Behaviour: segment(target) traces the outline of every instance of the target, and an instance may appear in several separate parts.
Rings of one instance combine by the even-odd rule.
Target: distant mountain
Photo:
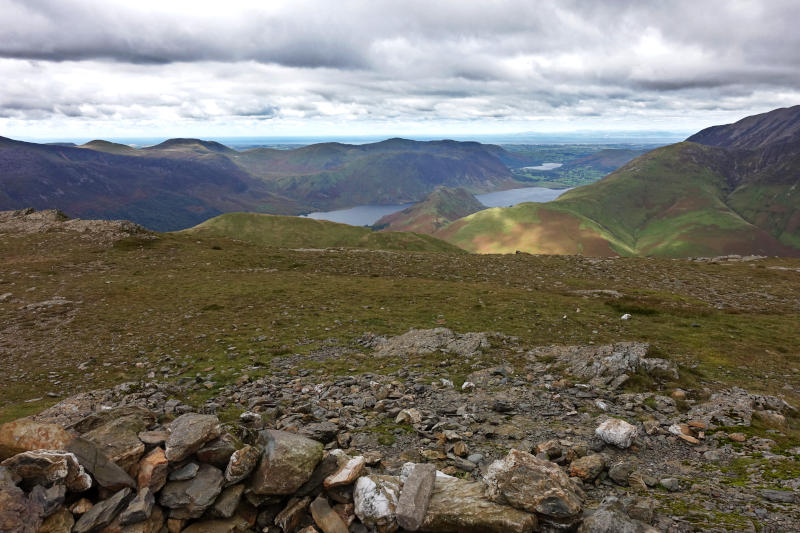
[[[227,213],[204,222],[183,232],[207,236],[229,237],[259,245],[286,248],[360,248],[405,251],[422,251],[456,253],[465,253],[460,248],[430,236],[407,232],[376,232],[364,227],[358,227],[316,219],[248,213]]]
[[[463,187],[472,192],[484,192],[520,186],[502,160],[519,158],[498,147],[471,142],[440,141],[424,142],[395,139],[364,145],[324,143],[291,150],[254,149],[238,152],[217,142],[194,139],[171,139],[157,145],[140,149],[100,140],[92,141],[80,147],[35,144],[0,138],[0,209],[17,209],[29,207],[40,209],[59,209],[72,216],[84,218],[126,218],[155,230],[183,229],[222,212],[245,211],[291,214],[348,207],[361,204],[392,204],[419,201],[440,186]]]
[[[658,149],[637,158],[598,182],[571,190],[552,202],[541,204],[523,204],[510,208],[481,211],[449,225],[433,234],[469,250],[486,253],[506,253],[518,250],[537,253],[580,253],[588,255],[637,255],[688,256],[734,254],[800,255],[800,144],[796,131],[800,110],[798,106],[745,119],[733,125],[707,129],[684,142]]]
[[[464,188],[453,188],[440,187],[435,190],[422,201],[401,211],[383,217],[374,224],[374,228],[384,231],[411,231],[421,233],[431,234],[453,221],[487,208]]]

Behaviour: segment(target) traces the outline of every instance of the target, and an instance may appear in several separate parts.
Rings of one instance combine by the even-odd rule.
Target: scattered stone
[[[576,487],[562,470],[554,463],[540,459],[528,453],[512,449],[505,458],[493,462],[489,467],[485,479],[488,497],[493,501],[527,511],[556,518],[569,518],[577,516],[581,512],[582,500]]]
[[[207,442],[219,436],[220,432],[219,420],[216,416],[193,413],[186,413],[174,420],[170,426],[170,435],[167,441],[165,455],[169,462],[177,462],[181,461],[201,448]]]
[[[395,424],[401,424],[405,423],[410,424],[419,424],[422,420],[422,416],[420,412],[415,408],[410,408],[408,409],[404,409],[399,412],[395,419]]]
[[[659,481],[660,485],[671,492],[675,492],[680,491],[680,483],[678,479],[674,478],[664,478]]]
[[[777,503],[795,503],[797,499],[793,491],[766,489],[762,489],[761,492],[762,497],[769,501]]]
[[[629,478],[633,472],[638,468],[637,464],[632,461],[623,459],[610,466],[608,472],[609,477],[618,484],[624,486],[629,486]]]
[[[340,467],[338,471],[324,479],[324,487],[328,489],[339,486],[348,485],[353,484],[361,475],[366,464],[366,459],[362,456],[358,456],[350,459]]]
[[[620,448],[629,448],[637,434],[637,428],[624,420],[614,418],[610,418],[604,422],[595,430],[595,434],[605,442],[616,446]]]
[[[254,493],[261,495],[283,495],[292,494],[308,481],[315,468],[322,458],[322,444],[299,435],[277,430],[264,430],[259,433],[259,443],[264,449],[259,465],[251,479],[251,487]]]
[[[396,510],[397,522],[400,527],[409,531],[417,531],[423,523],[434,486],[436,475],[436,468],[430,464],[416,464],[405,481],[401,490]]]
[[[590,482],[594,480],[605,468],[605,460],[603,456],[599,454],[592,454],[577,459],[572,462],[568,470],[570,476],[577,477],[583,481]]]
[[[300,430],[300,434],[305,436],[312,440],[314,440],[326,444],[335,440],[339,430],[338,425],[330,422],[321,422],[319,423],[313,423],[305,426]]]

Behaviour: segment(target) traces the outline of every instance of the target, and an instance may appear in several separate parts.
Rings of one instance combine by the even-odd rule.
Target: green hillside
[[[208,220],[183,232],[196,234],[206,237],[222,237],[235,239],[261,245],[282,248],[358,248],[382,250],[442,252],[455,253],[464,253],[458,247],[428,235],[405,232],[375,232],[367,228],[307,218],[247,213],[229,213]]]
[[[454,189],[442,187],[437,189],[420,202],[399,212],[388,215],[382,218],[375,223],[374,227],[382,231],[411,231],[430,234],[453,221],[486,208],[476,198],[463,188]]]
[[[535,253],[581,253],[591,255],[652,255],[673,257],[730,254],[798,255],[798,251],[785,245],[792,243],[792,234],[779,239],[743,216],[728,204],[728,198],[735,189],[742,203],[759,204],[744,201],[745,196],[730,177],[730,154],[723,149],[684,142],[658,149],[638,158],[597,183],[571,190],[555,201],[545,204],[524,204],[512,208],[483,211],[458,221],[435,234],[470,251],[485,253],[508,253],[517,250]]]

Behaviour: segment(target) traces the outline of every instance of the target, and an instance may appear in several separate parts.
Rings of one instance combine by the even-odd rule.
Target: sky
[[[223,137],[238,136],[487,135],[520,132],[565,132],[581,130],[649,130],[691,132],[776,108],[800,104],[800,4],[797,0],[607,1],[401,0],[184,1],[0,0],[0,135],[15,138]]]

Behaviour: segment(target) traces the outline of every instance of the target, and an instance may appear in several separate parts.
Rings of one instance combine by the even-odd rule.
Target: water
[[[521,167],[524,169],[538,170],[547,171],[556,169],[564,165],[561,163],[542,163],[541,165],[535,166],[531,166]]]
[[[336,211],[309,213],[306,217],[314,219],[325,220],[357,226],[369,226],[374,224],[382,217],[404,209],[412,205],[411,203],[392,205],[363,205]],[[528,187],[475,195],[481,203],[488,207],[507,207],[526,202],[546,202],[556,199],[568,189],[553,189],[538,187]]]

